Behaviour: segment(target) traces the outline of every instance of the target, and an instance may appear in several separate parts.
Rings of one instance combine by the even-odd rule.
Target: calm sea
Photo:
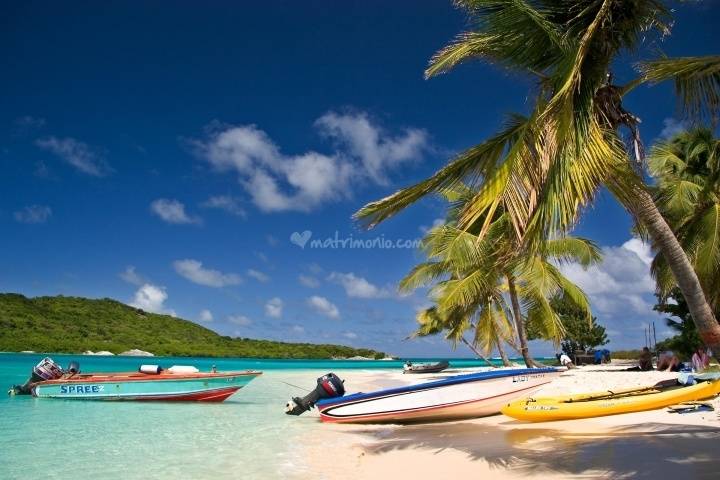
[[[265,373],[222,404],[69,401],[0,395],[0,479],[51,478],[62,479],[219,478],[309,478],[298,444],[312,441],[313,432],[323,427],[315,416],[291,417],[283,414],[285,402],[292,396],[301,396],[305,393],[294,385],[309,389],[314,387],[315,378],[327,372],[351,369],[400,369],[402,361],[275,360],[230,358],[106,357],[50,354],[63,367],[71,360],[78,360],[82,371],[134,371],[142,363],[160,364],[164,367],[175,365],[193,365],[206,372],[215,364],[218,370],[261,370]],[[0,354],[0,386],[6,390],[12,385],[25,382],[33,366],[45,355],[33,354]],[[459,359],[450,361],[453,368],[485,366],[478,360]]]

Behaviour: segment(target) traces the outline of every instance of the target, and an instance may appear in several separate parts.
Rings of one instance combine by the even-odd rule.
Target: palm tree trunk
[[[706,299],[700,282],[688,258],[670,227],[665,220],[654,202],[652,196],[644,189],[639,187],[634,190],[633,204],[627,206],[647,229],[653,241],[653,246],[659,250],[663,255],[674,276],[678,286],[681,291],[702,340],[707,347],[711,348],[716,358],[720,357],[720,327]]]
[[[509,359],[502,344],[502,340],[498,339],[497,340],[497,348],[503,364],[506,368],[507,367],[513,366]]]
[[[514,319],[520,345],[520,351],[527,368],[539,367],[540,365],[535,362],[530,355],[529,352],[527,336],[518,299],[516,288],[513,276],[510,274],[506,274],[509,294],[511,301]]]
[[[479,351],[476,347],[466,340],[464,336],[459,337],[463,343],[480,358],[485,361],[488,365],[494,368],[495,367],[493,363]]]

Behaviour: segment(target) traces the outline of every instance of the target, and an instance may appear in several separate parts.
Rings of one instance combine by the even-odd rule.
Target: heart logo
[[[304,247],[312,235],[312,231],[306,230],[301,233],[297,232],[293,232],[290,237],[290,241],[304,249]]]

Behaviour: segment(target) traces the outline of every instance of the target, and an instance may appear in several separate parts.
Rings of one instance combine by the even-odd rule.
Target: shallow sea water
[[[322,425],[316,416],[291,417],[284,414],[284,403],[292,396],[303,396],[304,391],[287,383],[311,390],[317,377],[329,371],[400,368],[402,362],[378,361],[315,361],[155,357],[151,358],[50,355],[64,367],[71,360],[78,360],[82,371],[133,371],[142,363],[159,364],[166,368],[173,365],[193,365],[208,372],[213,364],[220,370],[261,369],[264,373],[222,404],[139,402],[114,402],[38,399],[28,396],[0,395],[0,479],[37,478],[64,479],[102,478],[107,479],[173,478],[200,479],[245,478],[262,479],[311,477],[299,446],[314,442],[314,434]],[[44,355],[31,354],[0,354],[0,386],[6,389],[27,379],[32,368]],[[477,361],[453,361],[453,366],[464,367],[481,366]]]

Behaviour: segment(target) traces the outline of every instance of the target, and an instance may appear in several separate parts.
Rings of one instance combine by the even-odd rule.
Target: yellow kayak
[[[658,409],[685,402],[712,398],[720,393],[720,380],[704,381],[692,386],[682,386],[673,380],[673,384],[662,382],[649,387],[581,394],[558,397],[530,398],[514,401],[501,409],[501,413],[516,419],[526,421],[550,421],[589,418]]]

